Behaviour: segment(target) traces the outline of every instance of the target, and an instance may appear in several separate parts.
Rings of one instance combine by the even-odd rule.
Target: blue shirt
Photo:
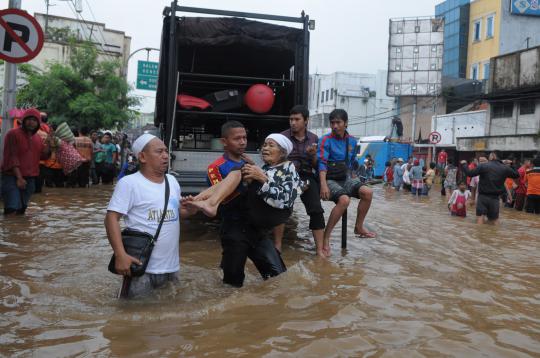
[[[356,161],[356,153],[357,139],[346,132],[344,138],[338,138],[332,133],[326,134],[319,140],[318,155],[319,171],[327,171],[327,162],[343,162],[346,158],[346,152],[349,159],[349,168],[353,169],[353,166]],[[348,137],[348,148],[346,148],[347,139]]]

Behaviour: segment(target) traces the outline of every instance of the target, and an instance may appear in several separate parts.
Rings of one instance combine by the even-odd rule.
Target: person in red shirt
[[[515,190],[515,201],[514,208],[519,211],[522,211],[524,207],[525,201],[527,195],[526,176],[526,172],[532,167],[532,163],[530,159],[526,159],[523,164],[518,170],[520,178],[516,180],[517,186]]]
[[[39,164],[40,158],[47,157],[49,150],[50,137],[44,142],[37,133],[40,127],[40,112],[34,108],[25,110],[22,116],[21,126],[10,130],[6,135],[4,141],[4,158],[1,166],[2,178],[2,195],[4,199],[4,215],[17,214],[21,215],[25,213],[29,200],[35,189],[35,183],[36,179],[39,175]]]
[[[393,173],[393,166],[391,161],[387,161],[385,164],[384,179],[384,185],[387,186],[391,186],[394,178]]]
[[[446,167],[448,159],[448,155],[444,148],[438,155],[438,157],[437,162],[439,171],[443,172]]]
[[[471,158],[469,165],[468,164],[468,169],[471,170],[475,169],[477,166],[477,161],[474,157],[472,160]],[[471,182],[472,178],[466,176],[466,181],[468,189],[471,190]]]

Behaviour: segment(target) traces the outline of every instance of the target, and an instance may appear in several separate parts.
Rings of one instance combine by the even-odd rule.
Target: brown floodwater
[[[0,356],[44,357],[111,356],[206,356],[399,357],[540,357],[540,217],[503,208],[500,227],[474,225],[474,214],[464,219],[449,216],[443,198],[435,189],[429,198],[415,199],[406,193],[396,193],[377,186],[367,225],[379,235],[377,239],[359,239],[352,236],[354,209],[350,209],[349,246],[345,252],[340,249],[340,225],[335,229],[332,257],[328,260],[316,259],[303,205],[298,205],[287,230],[283,255],[289,272],[267,281],[261,281],[252,263],[248,265],[245,287],[238,289],[222,285],[219,265],[221,252],[215,223],[182,221],[180,282],[144,300],[120,301],[116,299],[120,278],[105,270],[111,254],[103,224],[105,208],[111,193],[111,187],[84,189],[45,189],[45,193],[34,196],[26,217],[0,218]]]

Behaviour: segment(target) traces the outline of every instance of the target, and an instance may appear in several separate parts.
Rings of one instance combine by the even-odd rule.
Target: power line
[[[87,5],[91,15],[95,23],[97,20],[94,14],[91,6],[88,0],[85,0],[85,1]],[[105,37],[101,29],[102,28],[98,26],[97,28],[99,33],[100,34],[104,44],[106,43]],[[72,2],[75,0],[71,0]]]
[[[73,0],[69,1],[67,1],[68,6],[70,10],[74,15],[77,21],[78,20],[80,15],[81,20],[87,28],[89,27],[87,23],[84,19],[82,15],[78,14],[76,10],[74,3],[73,5]],[[100,42],[96,44],[98,44],[105,56],[106,56],[111,60],[115,60],[115,58],[108,53],[103,46],[104,45]],[[79,22],[78,23],[83,33],[83,36],[86,36],[86,32],[84,29],[83,25]],[[93,43],[91,40],[91,36],[89,36],[87,40]]]

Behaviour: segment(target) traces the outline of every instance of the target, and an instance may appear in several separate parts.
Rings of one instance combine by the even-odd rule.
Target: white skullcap
[[[148,133],[145,133],[137,138],[133,144],[132,146],[132,150],[135,157],[138,157],[138,155],[151,140],[158,137]]]
[[[292,151],[293,149],[293,145],[291,141],[285,136],[281,134],[277,133],[272,133],[265,138],[267,139],[271,139],[275,141],[279,146],[286,150],[288,156]]]

